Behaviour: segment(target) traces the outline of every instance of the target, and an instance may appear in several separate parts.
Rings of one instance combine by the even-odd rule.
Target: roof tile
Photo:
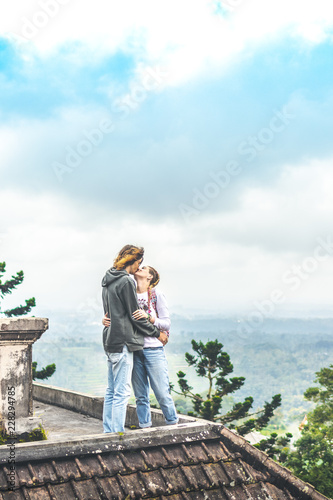
[[[194,442],[195,443],[188,443],[186,444],[186,448],[190,456],[193,457],[194,462],[196,463],[209,461],[207,454],[202,446],[202,443],[198,443]]]
[[[32,477],[32,481],[37,484],[42,484],[49,483],[57,481],[57,476],[54,469],[50,463],[46,462],[47,463],[41,463],[34,465],[28,464],[29,471]]]
[[[19,486],[33,486],[34,484],[28,468],[27,465],[23,464],[16,464],[16,468],[15,471]]]
[[[247,498],[247,500],[276,500],[273,498],[271,498],[265,494],[261,487],[259,483],[254,483],[252,484],[247,484],[245,489],[243,485],[242,487],[245,495],[244,498]]]
[[[8,485],[7,476],[8,478],[6,471],[3,469],[5,468],[0,468],[0,492],[8,489]],[[0,500],[1,500],[1,496],[0,495]]]
[[[186,491],[189,485],[186,478],[182,472],[179,468],[170,468],[166,470],[161,469],[161,474],[164,480],[167,487],[164,494],[178,493],[182,491]]]
[[[25,500],[23,495],[21,491],[19,490],[14,490],[16,491],[11,491],[1,492],[0,495],[0,500]]]
[[[125,466],[117,454],[109,453],[111,454],[103,454],[102,458],[104,463],[110,472],[111,476],[112,476],[118,473],[126,473],[126,468]]]
[[[226,498],[223,494],[221,490],[220,489],[218,490],[200,491],[183,493],[181,494],[177,494],[166,497],[161,497],[165,500],[226,500]]]
[[[222,442],[218,441],[206,441],[208,442],[204,443],[206,447],[209,452],[210,457],[215,461],[221,460],[221,457],[223,460],[227,460],[231,458],[234,458],[230,451],[224,446]]]
[[[283,492],[285,496],[286,500],[294,500],[294,499],[290,492],[285,488],[284,487]]]
[[[207,472],[201,464],[197,464],[199,465],[193,465],[189,467],[184,467],[191,471],[195,477],[198,489],[200,489],[205,488],[205,489],[209,488],[214,485],[211,479],[211,478]]]
[[[48,490],[45,486],[34,489],[27,489],[27,494],[26,498],[30,500],[50,500],[50,495]]]
[[[96,475],[99,476],[103,475],[103,469],[101,464],[97,457],[98,456],[85,456],[87,457],[79,458],[75,458],[75,462],[79,470],[82,477],[83,478],[89,478]]]
[[[110,473],[101,455],[97,454],[99,455],[96,455],[98,461],[101,466],[103,474],[104,475],[108,475]]]
[[[210,479],[212,483],[212,486],[217,487],[230,484],[230,480],[223,469],[221,467],[219,463],[209,463],[207,464],[203,464],[202,467],[206,474]]]
[[[207,493],[207,497],[201,497],[205,500],[228,500],[227,496],[226,496],[222,490],[223,489],[220,489],[216,490],[212,490],[202,493]]]
[[[235,441],[230,431],[226,432],[221,437],[218,432],[208,434],[206,438],[198,435],[197,441],[190,441],[185,434],[182,441],[177,435],[173,441],[168,437],[162,445],[159,434],[155,439],[146,441],[139,434],[137,441],[130,439],[115,446],[112,440],[109,449],[107,446],[96,454],[96,448],[84,450],[80,448],[80,452],[66,457],[53,459],[51,454],[44,461],[32,459],[16,464],[17,482],[19,489],[14,492],[5,491],[7,466],[0,467],[0,500],[123,500],[127,499],[192,500],[296,500],[325,499],[322,495],[313,491],[313,487],[303,483],[266,456],[236,436]]]
[[[169,496],[169,494],[166,498],[166,496],[161,496],[161,500],[192,500],[192,496],[191,498],[188,494],[182,492],[181,494],[177,494],[179,493]]]
[[[107,498],[108,499],[112,500],[117,499],[121,499],[125,497],[124,492],[121,487],[116,476],[112,477],[99,478],[99,483],[103,491]]]
[[[197,490],[198,488],[198,483],[196,479],[196,477],[192,471],[192,468],[189,466],[185,466],[181,465],[180,468],[183,474],[186,479],[187,483],[189,484],[189,488],[192,489]]]
[[[75,499],[84,500],[96,500],[100,498],[100,497],[95,481],[88,480],[78,481],[72,481],[72,487],[74,491],[75,495]],[[73,497],[66,498],[66,500],[73,498]]]
[[[170,466],[176,466],[185,463],[189,462],[188,461],[187,457],[183,450],[178,446],[170,446],[166,447],[161,447],[164,456]]]
[[[288,499],[288,496],[281,490],[277,488],[273,485],[268,483],[264,484],[265,483],[260,482],[260,484],[262,491],[267,495],[263,498],[270,498],[273,500],[284,500]]]
[[[145,451],[141,451],[141,454],[145,461],[148,467],[154,468],[163,467],[167,467],[168,465],[168,461],[167,459],[160,448],[156,448],[152,449],[146,449]]]
[[[142,498],[146,493],[145,485],[140,480],[138,474],[131,474],[124,476],[118,475],[118,480],[121,486],[125,493],[125,496],[132,499],[138,498]]]
[[[270,478],[270,475],[268,471],[259,471],[256,469],[250,466],[244,461],[241,459],[239,459],[239,462],[244,470],[249,482],[253,482],[266,481]]]
[[[73,488],[72,490],[71,482],[67,482],[65,483],[54,485],[52,485],[52,491],[55,496],[56,500],[65,500],[63,499],[69,500],[75,498],[74,495]]]
[[[74,460],[72,459],[66,459],[64,460],[54,460],[51,462],[54,470],[57,476],[58,480],[65,482],[71,479],[79,479],[81,476],[80,472]]]
[[[221,462],[221,467],[225,470],[226,474],[230,479],[231,484],[241,484],[248,481],[248,476],[242,466],[239,460],[236,461],[227,461]]]
[[[127,472],[134,472],[138,470],[142,470],[143,471],[148,469],[148,465],[146,464],[142,455],[137,451],[131,451],[124,454],[119,452],[119,456],[121,460],[126,468]]]
[[[141,481],[144,485],[146,491],[148,495],[156,496],[161,495],[165,492],[166,486],[165,482],[159,470],[155,470],[148,473],[139,472],[139,477]]]
[[[246,491],[242,488],[242,484],[238,486],[230,488],[226,487],[223,487],[222,490],[227,500],[254,500],[253,498],[248,495]],[[260,498],[256,498],[256,500],[263,500]],[[264,499],[267,500],[269,499]]]
[[[56,496],[54,492],[53,486],[49,484],[46,484],[46,487],[49,494],[49,499],[52,500],[57,500]]]

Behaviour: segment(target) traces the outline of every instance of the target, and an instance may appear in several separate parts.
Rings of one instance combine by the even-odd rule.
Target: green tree
[[[22,270],[18,272],[9,279],[3,282],[2,279],[6,271],[6,262],[0,262],[0,298],[3,299],[6,295],[11,294],[14,289],[23,282],[24,278],[24,274]],[[25,305],[21,305],[13,309],[3,311],[2,312],[0,308],[0,313],[4,314],[7,317],[20,316],[28,314],[31,310],[36,304],[34,297],[25,301]]]
[[[9,279],[5,281],[1,281],[6,271],[6,262],[0,262],[0,298],[3,299],[6,295],[10,294],[22,283],[24,279],[24,275],[23,271],[19,271]],[[2,311],[0,310],[0,314],[3,314],[7,317],[12,317],[23,316],[29,313],[36,304],[35,297],[25,300],[26,305],[21,305],[13,309]],[[37,362],[32,363],[32,369],[33,379],[46,379],[52,376],[56,369],[56,365],[54,364],[48,365],[40,371],[37,371]]]
[[[281,405],[281,396],[278,394],[273,397],[270,403],[266,402],[263,409],[250,413],[253,405],[253,397],[247,396],[243,402],[235,403],[229,412],[222,415],[221,410],[224,398],[238,390],[244,385],[245,377],[237,377],[227,378],[233,371],[233,366],[230,360],[228,353],[222,351],[223,345],[217,341],[209,341],[205,344],[192,340],[192,348],[196,354],[185,353],[185,359],[189,366],[194,366],[198,376],[207,378],[208,384],[208,393],[204,396],[194,392],[192,387],[188,384],[185,373],[181,371],[177,372],[178,382],[181,392],[177,392],[173,387],[172,390],[177,393],[191,399],[195,411],[190,414],[209,420],[226,424],[231,428],[236,430],[239,434],[244,435],[254,429],[259,430],[266,427],[276,408]],[[236,421],[242,421],[237,425]],[[256,416],[256,418],[248,418]]]
[[[276,433],[271,433],[270,437],[262,440],[258,443],[254,445],[258,449],[265,452],[268,456],[274,460],[284,463],[286,462],[290,449],[290,442],[293,437],[291,433],[287,433],[283,436],[280,436]]]
[[[56,370],[56,366],[54,363],[46,366],[47,367],[43,368],[39,371],[37,369],[37,362],[33,362],[32,365],[32,372],[33,380],[39,379],[44,380],[45,380],[49,378],[53,375]]]
[[[286,464],[298,477],[314,486],[319,491],[323,494],[329,497],[333,497],[333,364],[330,367],[321,369],[316,375],[315,381],[319,384],[319,387],[310,387],[304,394],[306,399],[316,404],[314,410],[308,413],[307,417],[308,421],[302,432],[301,438],[295,444],[296,450],[291,452],[287,457]]]

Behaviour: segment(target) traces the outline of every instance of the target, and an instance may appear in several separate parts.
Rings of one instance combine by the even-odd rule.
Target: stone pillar
[[[33,318],[24,318],[6,319],[0,318],[0,427],[10,433],[11,431],[18,435],[26,432],[30,432],[41,423],[41,419],[33,417],[32,384],[32,345],[48,328],[48,320],[44,318]]]

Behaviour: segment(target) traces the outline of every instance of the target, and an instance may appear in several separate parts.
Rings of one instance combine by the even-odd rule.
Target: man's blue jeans
[[[103,424],[104,432],[124,432],[127,405],[131,392],[131,378],[133,366],[133,352],[129,352],[125,344],[122,353],[106,353],[108,357],[108,384],[105,395],[103,411]]]
[[[170,392],[169,380],[167,362],[163,347],[156,348],[146,348],[141,351],[134,352],[134,363],[132,377],[132,384],[136,400],[136,407],[140,428],[150,427],[152,425],[149,398],[149,382],[164,415],[167,424],[176,424],[178,419],[174,403],[171,397]]]

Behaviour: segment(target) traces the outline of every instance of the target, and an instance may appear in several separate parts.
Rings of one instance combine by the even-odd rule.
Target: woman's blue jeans
[[[133,352],[129,352],[125,344],[122,353],[106,353],[108,357],[108,384],[105,395],[103,411],[103,426],[104,432],[124,432],[125,421],[126,417],[127,405],[131,392],[131,378],[133,366]]]
[[[136,400],[136,408],[140,428],[150,427],[152,425],[149,398],[149,382],[152,389],[164,415],[167,424],[176,424],[178,419],[174,403],[170,394],[170,390],[167,361],[165,355],[163,347],[147,348],[134,352],[134,360],[132,376],[132,384]]]

